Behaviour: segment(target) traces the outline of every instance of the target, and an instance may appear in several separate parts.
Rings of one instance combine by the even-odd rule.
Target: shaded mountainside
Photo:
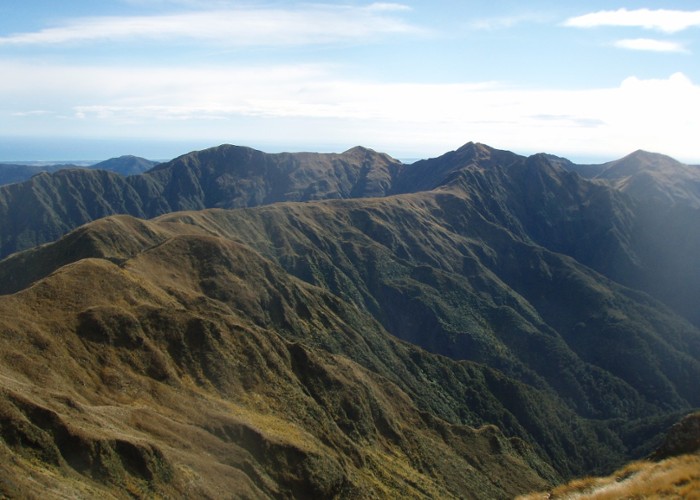
[[[627,285],[644,290],[661,299],[696,324],[700,326],[700,310],[697,306],[697,299],[700,295],[700,262],[697,256],[700,249],[700,167],[683,164],[667,156],[643,151],[637,151],[621,159],[599,165],[585,166],[563,163],[564,167],[630,196],[635,201],[635,208],[627,231],[633,237],[628,248],[633,248],[638,269],[626,270],[619,267],[617,261],[606,274]]]
[[[394,178],[403,167],[401,163],[382,154],[358,147],[341,154],[296,153],[268,154],[248,148],[227,145],[185,155],[159,166],[144,174],[127,177],[99,170],[77,169],[62,171],[52,174],[43,173],[24,183],[0,187],[0,257],[50,241],[87,222],[110,214],[125,214],[148,218],[175,211],[218,207],[223,208],[245,207],[284,201],[304,201],[330,198],[382,196],[389,192]]]
[[[276,260],[291,274],[330,291],[372,314],[388,331],[402,339],[455,359],[470,359],[490,365],[532,386],[553,388],[578,414],[599,418],[642,416],[653,408],[681,408],[700,405],[695,376],[700,376],[700,331],[645,294],[622,287],[568,257],[522,241],[507,230],[489,223],[472,205],[473,201],[459,192],[445,192],[376,199],[302,205],[282,205],[242,211],[210,211],[163,216],[159,221],[190,223],[220,237],[233,238]]]
[[[32,165],[20,164],[0,163],[0,185],[12,184],[25,181],[42,172],[53,172],[65,168],[71,168],[71,166],[65,165]]]

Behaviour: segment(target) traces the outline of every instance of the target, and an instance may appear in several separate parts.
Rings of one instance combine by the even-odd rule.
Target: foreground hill
[[[507,390],[527,400],[539,400],[537,392],[484,367],[468,363],[448,362],[393,339],[370,317],[326,291],[288,276],[280,267],[249,248],[183,224],[145,224],[129,219],[110,219],[90,228],[92,235],[78,234],[77,238],[110,238],[123,244],[93,246],[122,256],[120,266],[102,258],[85,258],[65,266],[17,294],[0,298],[1,364],[2,494],[47,494],[90,497],[107,494],[141,496],[162,495],[198,497],[358,497],[378,496],[503,498],[545,485],[558,476],[521,438],[507,438],[492,425],[475,429],[458,422],[502,421],[518,426],[493,393]],[[552,397],[543,393],[544,403],[531,414],[542,419],[542,430],[568,417],[559,409],[546,410]],[[449,376],[444,388],[428,381]]]

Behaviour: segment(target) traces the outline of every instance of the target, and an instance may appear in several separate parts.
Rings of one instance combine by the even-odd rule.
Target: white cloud
[[[42,116],[51,115],[52,113],[51,111],[43,110],[28,110],[26,111],[20,111],[14,112],[13,111],[12,116],[19,117],[23,117]]]
[[[623,8],[613,11],[609,10],[595,12],[567,19],[564,23],[564,26],[584,28],[591,28],[604,26],[635,27],[657,30],[667,33],[676,33],[694,27],[700,27],[700,10],[694,11],[669,10],[661,9],[656,10],[644,9],[628,10]]]
[[[324,66],[293,66],[218,68],[146,68],[43,65],[26,62],[0,62],[0,90],[6,111],[0,117],[0,135],[7,134],[140,137],[144,139],[195,139],[216,142],[223,140],[257,146],[264,143],[345,144],[349,146],[359,143],[394,154],[438,154],[472,140],[523,152],[547,151],[565,156],[580,152],[612,159],[639,148],[663,152],[690,161],[700,161],[696,135],[700,127],[700,87],[681,73],[662,79],[629,78],[614,87],[591,89],[527,89],[491,82],[452,84],[387,83],[339,78]],[[12,116],[12,114],[41,109],[53,114],[45,116]]]
[[[382,11],[408,11],[413,10],[409,6],[401,4],[395,3],[386,3],[379,2],[371,4],[367,7],[369,10]]]
[[[420,29],[405,22],[393,14],[408,10],[404,5],[392,3],[375,3],[365,6],[335,5],[309,5],[296,9],[252,8],[237,8],[214,11],[203,11],[155,16],[109,17],[79,18],[58,27],[0,37],[0,45],[15,45],[60,44],[102,40],[115,41],[127,41],[135,39],[176,40],[185,38],[213,42],[229,46],[263,46],[296,45],[356,41],[365,41],[374,37],[397,34],[420,33]]]
[[[477,30],[494,31],[492,30],[507,29],[525,23],[537,23],[545,21],[545,17],[539,14],[522,14],[524,15],[507,16],[483,18],[472,21],[468,24],[468,28]]]
[[[677,42],[643,38],[639,38],[635,39],[624,39],[616,41],[613,45],[618,48],[641,51],[664,52],[685,53],[689,52],[684,45]]]

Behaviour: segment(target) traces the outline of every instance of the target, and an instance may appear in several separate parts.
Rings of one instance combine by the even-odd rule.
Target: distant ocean
[[[0,137],[0,162],[9,163],[14,162],[81,163],[93,163],[124,155],[132,155],[155,160],[168,160],[191,151],[219,145],[215,142],[176,141],[148,140],[113,139],[47,138],[43,137],[27,138]]]

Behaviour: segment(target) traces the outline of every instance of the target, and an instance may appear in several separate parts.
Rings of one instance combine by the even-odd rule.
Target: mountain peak
[[[491,155],[495,150],[487,145],[481,143],[470,141],[462,146],[456,150],[456,153],[463,154],[467,154],[471,155],[475,157],[487,157]]]
[[[378,152],[370,148],[358,145],[347,150],[340,154],[344,157],[367,160],[368,159],[375,160],[380,158],[386,162],[399,164],[400,162],[386,153]]]
[[[360,145],[357,145],[347,150],[342,153],[343,155],[350,154],[355,154],[359,153],[368,154],[374,154],[378,153],[374,150]]]
[[[647,171],[659,173],[676,171],[685,168],[683,164],[672,158],[663,154],[650,152],[641,149],[635,151],[620,159],[604,164],[601,172],[596,176],[605,179],[610,179],[626,177],[642,172]]]
[[[659,153],[646,151],[641,149],[639,149],[628,155],[621,160],[631,161],[633,160],[639,162],[642,166],[651,167],[662,167],[660,168],[671,166],[676,167],[683,166],[683,164],[677,160],[667,155]]]
[[[132,155],[124,155],[106,160],[93,165],[90,168],[94,170],[109,170],[125,176],[140,174],[152,168],[159,163],[154,161]]]

